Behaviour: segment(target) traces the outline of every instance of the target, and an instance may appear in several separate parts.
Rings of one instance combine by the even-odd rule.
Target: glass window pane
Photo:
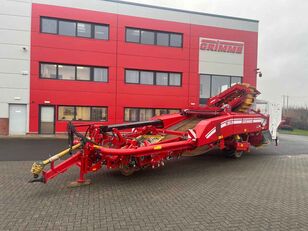
[[[225,90],[230,87],[230,77],[228,76],[217,76],[213,75],[212,78],[212,96],[214,96]]]
[[[153,85],[154,83],[154,74],[153,72],[145,71],[141,71],[140,74],[140,84],[144,84]]]
[[[56,79],[57,75],[56,74],[57,65],[55,64],[40,64],[40,77],[45,78],[47,78]]]
[[[141,43],[144,44],[154,44],[154,36],[155,36],[154,32],[150,31],[141,31]]]
[[[108,69],[106,68],[94,68],[94,81],[103,82],[108,82]]]
[[[90,119],[90,107],[76,107],[76,120],[85,120],[89,121]]]
[[[74,119],[75,111],[75,107],[73,106],[59,106],[58,109],[58,120],[72,120]]]
[[[125,79],[126,83],[139,83],[139,71],[130,70],[126,70],[125,73]]]
[[[177,73],[170,73],[169,76],[169,85],[172,86],[181,86],[181,74]]]
[[[75,66],[59,65],[58,66],[58,77],[59,79],[70,80],[75,80]]]
[[[231,77],[231,86],[236,85],[234,84],[241,83],[242,82],[242,78],[240,77]]]
[[[206,99],[204,98],[209,98],[211,97],[210,93],[211,95],[210,88],[211,90],[210,81],[211,76],[209,75],[200,75],[200,98]]]
[[[90,67],[77,66],[77,80],[90,80]]]
[[[91,120],[94,121],[107,121],[107,109],[102,107],[92,107],[91,112]]]
[[[80,23],[80,21],[77,25],[77,36],[91,38],[91,24],[87,23]]]
[[[168,110],[166,109],[155,109],[155,115],[157,116],[161,115],[168,114]]]
[[[128,122],[129,121],[133,121],[131,122],[138,121],[139,109],[131,108],[125,108],[125,116],[124,120]]]
[[[94,28],[94,38],[98,39],[107,40],[109,39],[109,26],[101,25],[95,25]]]
[[[169,114],[179,113],[181,111],[178,109],[170,109],[168,110]]]
[[[42,23],[41,28],[41,32],[46,33],[58,34],[57,33],[57,20],[55,19],[42,18],[41,23]]]
[[[139,43],[140,35],[140,30],[136,29],[132,29],[128,28],[126,30],[126,41],[131,42],[135,42]]]
[[[182,35],[180,34],[170,34],[170,46],[177,47],[182,47]]]
[[[145,116],[146,112],[144,111],[147,109],[139,109],[139,121],[145,121]]]
[[[157,35],[157,45],[168,46],[169,46],[169,35],[168,33],[164,33],[158,32]]]
[[[167,86],[168,84],[168,73],[158,72],[156,74],[156,85],[160,85]]]
[[[153,109],[139,109],[139,121],[144,121],[148,120],[153,117]]]
[[[65,21],[61,21],[60,19],[59,24],[59,34],[64,35],[72,36],[76,36],[76,24],[75,22]]]

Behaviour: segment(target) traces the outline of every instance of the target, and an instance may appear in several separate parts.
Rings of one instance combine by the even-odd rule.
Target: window
[[[169,46],[169,35],[168,33],[164,33],[158,32],[157,35],[157,45],[165,46]]]
[[[237,83],[241,83],[242,81],[242,77],[236,76],[231,76],[215,75],[201,74],[200,77],[200,104],[205,104],[207,101],[207,99],[218,94]]]
[[[70,36],[75,36],[84,38],[88,38],[104,40],[108,40],[109,38],[109,25],[98,24],[94,23],[87,22],[83,22],[71,20],[67,20],[54,18],[41,17],[41,32],[43,33],[56,34]]]
[[[221,76],[213,75],[212,77],[212,81],[211,92],[212,96],[216,95],[225,90],[229,88],[230,86],[230,77],[228,76]]]
[[[43,78],[48,78],[55,79],[57,76],[57,65],[53,64],[41,64],[40,69],[40,76]]]
[[[89,121],[90,119],[91,108],[89,107],[76,107],[76,115],[75,120],[84,120]]]
[[[139,83],[139,71],[131,70],[125,70],[125,79],[126,83]]]
[[[107,108],[105,107],[96,107],[84,106],[58,106],[58,120],[68,120],[89,121],[107,121]]]
[[[150,85],[169,86],[181,86],[182,82],[182,74],[180,73],[166,72],[155,71],[137,70],[132,70],[126,69],[125,72],[125,82],[127,83],[140,84]]]
[[[140,74],[140,84],[142,84],[153,85],[154,83],[154,72],[145,71],[141,71]]]
[[[101,82],[108,82],[108,69],[106,68],[94,68],[94,74],[93,72],[94,77],[94,81]]]
[[[181,74],[177,73],[170,73],[169,76],[169,85],[172,86],[181,86]]]
[[[59,106],[58,109],[58,120],[73,120],[75,116],[75,108],[72,106]]]
[[[98,107],[92,107],[91,110],[91,120],[94,121],[107,121],[107,112],[106,108]]]
[[[139,109],[131,108],[125,108],[125,116],[124,120],[127,121],[134,122],[139,120]]]
[[[167,114],[178,113],[181,111],[178,109],[161,109],[143,108],[125,108],[124,113],[124,121],[128,122],[145,121],[150,119],[155,116],[160,115]]]
[[[231,77],[231,86],[236,85],[234,84],[241,83],[242,82],[242,78],[240,77]]]
[[[76,36],[76,23],[74,22],[69,21],[65,21],[59,20],[59,34],[61,35]]]
[[[139,120],[142,121],[148,120],[154,116],[153,111],[152,109],[139,109]]]
[[[182,35],[180,34],[170,34],[170,46],[175,47],[182,47]]]
[[[168,114],[173,114],[178,113],[181,111],[178,109],[169,109],[168,112]]]
[[[139,43],[140,39],[140,30],[138,29],[133,29],[127,28],[126,31],[126,41],[130,42],[134,42]]]
[[[46,33],[58,34],[57,33],[57,20],[48,18],[42,18],[41,23],[41,32]]]
[[[94,37],[95,39],[108,40],[109,38],[109,26],[101,25],[95,25],[94,28]]]
[[[94,81],[97,82],[108,82],[108,68],[104,67],[100,67],[80,66],[72,65],[56,64],[40,63],[40,77],[43,78],[55,79],[68,80]]]
[[[141,44],[154,45],[166,46],[173,47],[182,47],[183,45],[183,34],[177,33],[158,31],[142,29],[134,28],[126,28],[126,42],[141,43]]]
[[[168,73],[161,72],[157,72],[156,75],[156,85],[159,85],[168,86]]]
[[[69,80],[75,80],[75,66],[62,65],[58,65],[58,79]]]
[[[141,43],[144,44],[154,44],[155,37],[155,33],[151,31],[141,31]]]
[[[164,114],[168,114],[168,109],[155,109],[155,116],[164,115]]]
[[[92,38],[91,37],[91,24],[87,23],[84,23],[78,22],[77,27],[77,36],[82,37]]]
[[[90,78],[90,67],[78,66],[77,67],[77,80],[88,80],[89,82]]]
[[[210,98],[211,88],[211,76],[209,75],[200,75],[200,98]]]

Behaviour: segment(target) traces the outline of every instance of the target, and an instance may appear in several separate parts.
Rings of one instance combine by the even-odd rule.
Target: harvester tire
[[[224,149],[223,151],[225,155],[225,157],[229,158],[233,158],[236,159],[241,157],[243,153],[243,151],[237,151],[233,149]]]
[[[120,171],[123,176],[129,176],[133,174],[136,170],[134,168],[124,167],[119,169],[121,170]]]

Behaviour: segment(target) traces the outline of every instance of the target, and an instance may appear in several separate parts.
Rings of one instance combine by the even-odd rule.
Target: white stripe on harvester
[[[260,123],[264,124],[265,119],[261,118],[237,118],[233,119],[229,119],[222,122],[221,123],[221,128],[223,128],[231,125],[240,124]],[[205,136],[207,139],[212,136],[212,135],[216,133],[216,127],[215,127],[211,129]]]

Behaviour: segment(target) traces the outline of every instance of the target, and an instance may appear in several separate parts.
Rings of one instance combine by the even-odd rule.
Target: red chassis
[[[125,175],[129,175],[138,170],[149,167],[155,168],[164,165],[164,161],[184,155],[197,155],[202,154],[211,149],[217,147],[225,152],[227,156],[240,157],[242,153],[249,150],[250,145],[257,146],[261,145],[264,139],[262,131],[268,131],[269,118],[250,109],[255,97],[260,92],[245,84],[237,84],[216,96],[209,99],[206,106],[194,109],[185,109],[181,113],[157,116],[148,121],[117,125],[102,126],[94,124],[89,124],[85,134],[80,133],[75,129],[83,125],[68,124],[68,133],[71,147],[44,161],[34,163],[31,170],[34,176],[33,182],[42,182],[46,183],[51,179],[74,165],[80,168],[78,183],[85,183],[85,174],[97,171],[104,165],[109,169],[118,169]],[[54,161],[71,152],[71,156],[57,165]],[[44,172],[44,167],[50,163],[50,168]]]

